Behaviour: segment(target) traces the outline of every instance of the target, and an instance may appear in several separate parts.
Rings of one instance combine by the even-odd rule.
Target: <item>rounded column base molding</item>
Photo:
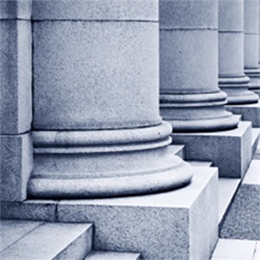
[[[226,103],[226,94],[221,91],[213,93],[207,93],[175,95],[170,94],[166,95],[160,95],[160,109],[162,117],[166,120],[171,124],[173,128],[173,132],[196,132],[213,131],[226,130],[231,129],[237,127],[239,120],[237,116],[235,116],[231,113],[226,111],[224,107]]]
[[[72,178],[68,179],[36,178],[31,179],[28,186],[28,192],[29,196],[37,198],[56,199],[64,198],[69,199],[84,198],[113,197],[131,195],[136,195],[147,194],[171,190],[187,185],[190,181],[192,177],[192,170],[190,166],[182,160],[176,156],[172,158],[172,164],[170,169],[153,173],[139,174],[130,176],[102,178]]]
[[[258,95],[248,89],[249,87],[249,81],[250,79],[246,76],[236,77],[220,76],[219,81],[219,86],[222,90],[226,92],[227,96],[227,103],[235,105],[236,104],[248,104],[257,103],[259,99]]]
[[[260,68],[246,68],[245,70],[245,74],[250,78],[249,87],[249,89],[257,93],[260,93]]]
[[[66,198],[68,199],[98,197],[108,197],[151,193],[179,188],[189,183],[192,177],[192,170],[191,166],[170,152],[168,145],[172,142],[169,136],[171,132],[171,127],[169,123],[164,122],[156,126],[134,129],[77,131],[37,131],[33,132],[33,137],[35,146],[34,153],[35,167],[28,185],[28,196],[36,198]]]

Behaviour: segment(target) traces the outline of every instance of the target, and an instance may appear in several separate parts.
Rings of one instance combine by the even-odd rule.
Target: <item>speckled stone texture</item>
[[[51,200],[27,200],[23,202],[19,202],[3,201],[1,203],[1,219],[6,219],[27,220],[36,220],[47,221],[52,222],[57,221],[57,206],[59,201]]]
[[[34,116],[33,120],[35,165],[28,187],[28,195],[38,198],[74,198],[116,196],[150,193],[177,188],[189,183],[192,176],[191,167],[186,163],[178,158],[169,150],[171,127],[169,123],[163,122],[159,114],[159,65],[158,3],[154,0],[124,0],[44,1],[38,0],[33,2],[33,33],[34,53],[33,57],[34,67],[33,73],[34,83]]]
[[[1,99],[0,106],[0,134],[19,134],[30,130],[32,118],[31,83],[32,79],[31,72],[31,24],[26,6],[21,7],[19,3],[27,3],[30,1],[9,1],[5,0],[1,1],[0,10],[0,65],[0,101]]]
[[[158,94],[154,91],[158,86],[159,81],[158,72],[158,7],[155,0],[149,1],[110,1],[95,1],[91,0],[77,1],[46,1],[36,0],[33,4],[34,35],[34,84],[35,88],[34,103],[34,120],[33,125],[35,129],[97,129],[132,128],[160,124],[160,119],[158,113]]]
[[[158,113],[158,95],[154,90],[158,85],[158,41],[158,24],[152,22],[148,23],[130,22],[106,22],[108,23],[81,21],[52,22],[45,21],[34,23],[34,67],[34,119],[33,123],[34,129],[97,129],[132,128],[158,124],[160,120]]]
[[[252,158],[251,135],[251,122],[241,122],[235,130],[201,133],[172,133],[173,144],[185,144],[185,160],[212,161],[214,166],[219,168],[219,177],[243,178],[247,170]]]
[[[25,200],[27,196],[26,192],[28,179],[32,170],[32,140],[29,132],[31,128],[32,116],[32,91],[31,87],[32,81],[31,68],[31,24],[30,20],[31,12],[31,0],[12,0],[10,1],[4,0],[0,2],[0,115],[1,163],[1,201],[21,201]]]
[[[15,202],[2,202],[1,209],[2,218],[9,219],[43,220],[60,222],[91,223],[95,224],[94,250],[98,250],[126,252],[140,252],[142,255],[142,259],[151,259],[155,260],[162,259],[168,260],[173,259],[189,260],[208,259],[212,252],[217,241],[218,233],[218,205],[217,201],[218,197],[218,180],[216,168],[200,167],[195,167],[195,174],[190,185],[184,188],[173,191],[150,195],[117,198],[78,200],[63,200],[59,201],[47,200],[29,200],[21,203]]]
[[[248,90],[249,86],[249,78],[245,76],[244,71],[244,18],[244,0],[223,0],[219,2],[219,26],[218,30],[219,40],[219,87],[227,93],[227,98],[228,104],[244,104],[257,103],[259,98],[254,92]]]
[[[228,129],[236,127],[238,123],[238,119],[228,112],[223,109],[226,102],[226,94],[220,91],[217,84],[218,74],[218,30],[218,1],[192,1],[188,0],[184,1],[167,1],[159,0],[160,26],[160,112],[162,117],[171,123],[173,130],[178,132],[209,131]]]
[[[29,20],[31,17],[31,12],[32,0],[1,0],[0,3],[0,19],[6,19],[10,20],[14,19],[25,20]]]
[[[1,151],[0,163],[1,167],[0,174],[1,172],[1,201],[24,201],[27,197],[27,185],[33,166],[32,139],[30,134],[24,134],[20,135],[0,135]]]
[[[242,120],[249,121],[251,121],[253,127],[260,127],[260,102],[259,102],[255,104],[241,105],[226,105],[226,110],[227,110],[235,114],[242,115]]]
[[[229,211],[226,218],[221,230],[220,235],[223,238],[241,239],[256,240],[260,240],[260,199],[259,201],[260,193],[260,160],[252,160],[250,167],[237,193]]]
[[[93,222],[95,226],[94,249],[99,250],[129,252],[140,252],[144,260],[152,259],[154,260],[163,259],[167,260],[174,259],[188,259],[192,260],[199,259],[208,259],[217,241],[218,226],[217,211],[217,170],[210,168],[197,168],[191,185],[185,188],[160,194],[131,197],[108,199],[87,200],[75,201],[61,201],[58,205],[58,220],[64,222]]]

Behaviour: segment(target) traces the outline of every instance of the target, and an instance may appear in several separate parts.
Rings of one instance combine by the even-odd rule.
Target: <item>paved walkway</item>
[[[260,260],[260,241],[238,240],[223,239],[219,239],[219,240],[212,257],[211,260]]]
[[[223,239],[219,239],[219,240],[215,249],[212,256],[211,260],[260,260],[260,241],[244,240]],[[256,153],[254,157],[254,159],[260,160],[260,143],[259,141]]]

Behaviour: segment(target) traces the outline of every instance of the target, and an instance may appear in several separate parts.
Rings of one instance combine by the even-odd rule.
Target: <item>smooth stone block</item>
[[[251,122],[240,122],[237,128],[226,131],[207,132],[189,133],[172,133],[173,144],[181,144],[185,145],[185,160],[212,161],[214,166],[219,168],[219,177],[239,178],[243,178],[250,163],[252,157],[251,136]]]
[[[20,134],[29,131],[31,127],[32,115],[32,91],[31,86],[32,82],[31,47],[31,25],[30,21],[0,20],[0,77],[1,81],[0,88],[0,134]]]
[[[3,260],[19,260],[23,259],[32,260],[50,260],[57,259],[69,260],[73,259],[77,260],[81,260],[90,252],[92,245],[93,228],[91,224],[80,224],[58,223],[44,223],[2,252],[0,254],[0,258]]]
[[[10,202],[2,201],[1,204],[1,219],[6,219],[27,220],[35,220],[50,221],[52,222],[56,220],[57,216],[56,212],[58,201],[50,200],[27,200],[23,202]]]
[[[230,260],[228,259],[241,260],[252,259],[254,254],[255,246],[256,242],[254,241],[237,240],[225,239],[219,239],[219,240],[213,254],[213,259],[225,259]]]
[[[260,240],[260,180],[260,160],[252,160],[251,164],[243,181],[238,191],[225,220],[220,233],[220,237],[224,238],[241,239],[256,240]]]
[[[234,32],[239,32],[237,31],[243,32],[244,28],[244,21],[243,17],[244,9],[244,0],[222,0],[218,2],[219,4],[219,13],[218,28],[219,32],[229,32],[233,31]]]
[[[114,23],[108,22],[82,22],[72,21],[70,22],[34,22],[34,37],[34,117],[33,125],[35,129],[71,129],[75,130],[86,129],[100,129],[131,128],[158,125],[161,121],[158,109],[159,91],[153,89],[159,89],[158,66],[157,67],[159,57],[158,50],[158,23],[146,22],[118,22]]]
[[[137,253],[131,253],[117,252],[99,251],[91,251],[86,257],[84,260],[123,260],[139,260],[141,259],[141,255]]]
[[[190,164],[192,165],[190,166],[197,167],[208,167],[212,166],[212,162],[198,161],[186,161]]]
[[[1,0],[0,3],[0,20],[5,19],[21,19],[30,20],[31,16],[31,10],[32,0]]]
[[[0,237],[0,252],[1,252],[19,240],[43,223],[44,222],[36,221],[30,221],[10,220],[1,220],[0,223],[0,228],[1,232]]]
[[[183,159],[185,159],[185,146],[183,145],[171,145],[167,148],[173,153],[171,154],[174,154],[178,156]]]
[[[218,192],[219,200],[218,198],[219,208],[219,226],[220,228],[223,224],[224,219],[227,213],[233,199],[237,191],[241,181],[241,179],[225,178],[219,178],[218,185]]]
[[[33,0],[33,9],[32,20],[98,20],[102,21],[107,20],[113,21],[123,20],[158,21],[158,0],[98,0],[100,1],[92,0]]]
[[[252,128],[252,156],[254,156],[257,150],[257,148],[260,138],[260,128]]]
[[[31,135],[29,134],[17,135],[0,135],[1,149],[1,156],[0,160],[1,170],[1,201],[22,201],[26,199],[27,195],[27,184],[31,174],[33,167],[33,148]]]
[[[218,5],[218,1],[214,0],[207,1],[177,0],[171,1],[173,0],[160,0],[159,2],[160,24],[160,28],[165,29],[218,29],[218,18],[216,10]]]
[[[253,260],[257,260],[260,259],[260,241],[257,241],[256,243],[254,255]]]
[[[254,156],[254,159],[256,159],[260,160],[260,143],[259,143]]]
[[[234,114],[242,115],[242,120],[249,121],[251,121],[253,127],[260,127],[260,102],[257,102],[259,103],[244,105],[227,105],[225,106],[226,110],[231,112]]]
[[[71,200],[62,200],[58,205],[58,221],[65,222],[90,222],[95,225],[94,248],[96,250],[127,252],[140,252],[143,260],[151,259],[155,260],[162,259],[168,260],[173,259],[191,260],[200,259],[209,259],[217,240],[218,235],[217,176],[217,168],[195,168],[196,172],[190,185],[177,190],[150,195],[126,197],[109,199]]]

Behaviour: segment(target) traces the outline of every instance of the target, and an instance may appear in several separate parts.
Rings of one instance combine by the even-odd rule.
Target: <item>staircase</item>
[[[94,224],[84,223],[59,223],[60,219],[57,217],[58,205],[62,207],[63,201],[26,200],[25,202],[13,203],[2,202],[2,217],[6,219],[1,221],[0,260],[46,260],[50,259],[91,260],[135,260],[140,259],[141,255],[137,253],[101,251],[96,251],[93,240],[95,236],[94,228]],[[219,217],[218,215],[219,230],[221,231],[226,220],[229,220],[228,214],[232,213],[232,206],[237,198],[242,186],[252,182],[253,178],[259,168],[259,161],[254,157],[246,174],[244,180],[233,178],[219,178],[218,185]],[[241,243],[241,248],[246,248],[251,250],[248,254],[248,260],[252,259],[256,260],[260,253],[259,248],[259,244],[252,240],[250,241],[237,242],[236,237],[225,237],[225,239],[220,239],[213,253],[212,260],[219,260],[225,258],[235,260],[239,259],[225,253],[226,248],[237,248],[237,244]],[[175,154],[185,159],[185,146],[181,145],[171,145],[169,149]],[[253,129],[252,140],[252,148],[253,154],[257,154],[257,145],[259,138],[259,129]],[[207,167],[211,166],[212,162],[190,161],[191,165],[197,168],[198,173]],[[74,213],[70,212],[72,218],[69,222],[77,222],[77,210],[71,209]],[[83,207],[79,201],[72,207]],[[43,221],[30,221],[39,219]],[[29,219],[27,221],[21,219]]]
[[[93,251],[92,250],[93,246],[92,242],[93,234],[93,224],[87,224],[56,223],[33,221],[10,220],[2,220],[0,226],[1,230],[0,245],[0,260],[47,260],[51,259],[56,260],[60,259],[65,260],[121,260],[137,260],[140,256],[139,254]]]

